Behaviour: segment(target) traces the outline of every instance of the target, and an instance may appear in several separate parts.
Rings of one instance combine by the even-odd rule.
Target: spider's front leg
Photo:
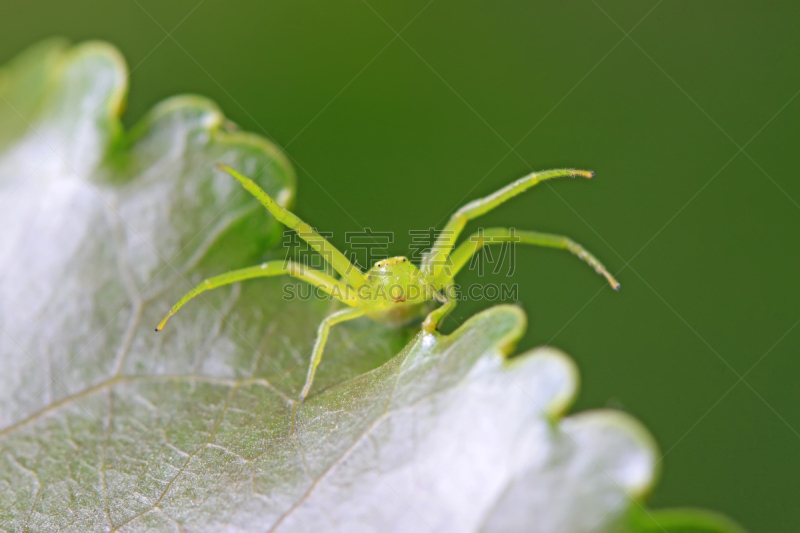
[[[436,240],[431,250],[423,261],[422,270],[432,278],[438,277],[443,267],[449,261],[449,255],[453,248],[458,237],[468,221],[473,219],[490,211],[511,198],[546,180],[563,177],[576,177],[593,178],[594,172],[572,169],[554,169],[545,171],[536,172],[519,179],[488,196],[471,202],[463,206],[452,216],[442,232]]]
[[[189,301],[205,291],[250,279],[283,275],[288,275],[307,282],[320,289],[350,306],[356,306],[356,299],[351,289],[345,284],[329,276],[323,272],[307,268],[291,261],[283,261],[277,260],[263,263],[259,265],[236,270],[206,279],[181,298],[169,311],[155,329],[156,333],[161,331],[172,316]]]
[[[305,384],[301,392],[300,397],[301,402],[307,397],[312,385],[317,367],[320,363],[322,355],[328,336],[331,326],[346,321],[361,317],[365,314],[365,310],[358,308],[352,308],[339,311],[328,316],[319,325],[317,336],[313,349],[310,363]]]
[[[295,214],[281,206],[252,180],[227,165],[218,164],[217,168],[227,173],[234,178],[264,206],[278,221],[297,232],[298,236],[304,240],[322,256],[324,260],[332,266],[349,286],[357,291],[367,280],[360,270],[350,263],[346,256],[324,238],[308,224],[303,221]]]

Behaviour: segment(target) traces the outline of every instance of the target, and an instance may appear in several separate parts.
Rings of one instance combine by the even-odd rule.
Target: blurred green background
[[[615,294],[589,269],[564,252],[518,248],[515,278],[531,324],[519,350],[546,343],[562,348],[579,362],[584,386],[574,410],[610,406],[630,411],[651,429],[665,454],[661,481],[650,502],[655,507],[692,505],[723,511],[753,531],[796,531],[800,518],[800,411],[798,405],[800,322],[800,184],[796,177],[800,119],[800,4],[786,1],[594,1],[582,2],[310,1],[132,0],[4,1],[0,21],[0,60],[4,62],[41,38],[60,34],[73,40],[104,39],[121,48],[132,70],[126,125],[134,124],[157,101],[186,91],[210,96],[242,128],[267,135],[287,150],[299,173],[297,212],[345,248],[344,233],[364,228],[396,232],[392,253],[405,253],[411,240],[407,230],[441,227],[455,208],[535,169],[565,166],[595,169],[597,179],[553,182],[519,198],[469,227],[504,225],[566,234],[594,251],[620,279],[623,290]],[[461,305],[444,329],[451,329],[489,302]],[[461,283],[479,281],[473,271]],[[489,279],[509,283],[502,273]]]

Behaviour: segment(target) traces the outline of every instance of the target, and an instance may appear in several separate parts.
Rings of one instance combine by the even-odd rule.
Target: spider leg
[[[598,274],[603,275],[614,289],[618,290],[620,285],[607,269],[598,259],[579,244],[566,237],[558,235],[505,228],[490,228],[474,234],[455,249],[450,257],[451,264],[443,268],[434,282],[435,287],[449,285],[454,277],[483,246],[491,244],[500,244],[504,242],[517,242],[534,245],[568,250],[592,267]]]
[[[304,400],[310,391],[314,378],[316,370],[321,360],[322,355],[328,336],[331,326],[346,321],[352,320],[365,314],[365,310],[358,308],[352,308],[339,311],[328,316],[320,323],[309,366],[306,381],[300,395],[300,401]]]
[[[422,269],[432,278],[436,278],[447,263],[451,252],[460,233],[468,221],[486,213],[513,197],[546,180],[563,177],[580,177],[590,178],[594,176],[593,172],[573,169],[554,169],[545,171],[533,173],[519,179],[488,196],[471,202],[463,206],[452,216],[442,232],[436,240],[431,250],[423,261]]]
[[[227,173],[239,181],[245,189],[249,192],[280,222],[292,229],[324,258],[343,278],[348,284],[356,290],[366,282],[365,277],[343,254],[300,218],[278,204],[252,180],[226,165],[220,164],[216,167]]]
[[[254,278],[283,275],[288,275],[306,281],[351,306],[355,306],[357,301],[353,290],[343,283],[318,270],[309,269],[302,265],[289,261],[277,260],[246,268],[236,270],[206,279],[181,298],[171,309],[155,329],[157,333],[161,331],[169,319],[186,303],[204,291],[245,280]]]
[[[423,321],[422,330],[426,333],[433,333],[437,328],[442,319],[448,315],[456,306],[456,300],[448,298],[443,305],[430,312]]]

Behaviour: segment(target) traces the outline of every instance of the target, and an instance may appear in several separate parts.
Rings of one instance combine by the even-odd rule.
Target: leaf
[[[395,330],[363,320],[334,328],[311,398],[296,402],[318,322],[332,307],[327,301],[283,299],[284,279],[268,278],[205,293],[177,315],[160,337],[151,330],[175,299],[205,276],[264,259],[263,251],[278,242],[282,229],[233,181],[213,168],[222,161],[252,176],[285,206],[293,200],[294,173],[282,153],[264,139],[235,131],[213,104],[199,97],[178,97],[160,104],[129,134],[118,123],[128,79],[122,58],[109,45],[90,43],[71,48],[52,40],[29,50],[0,73],[0,324],[0,527],[6,531],[278,531],[339,530],[560,532],[644,530],[655,523],[639,502],[654,484],[657,450],[648,432],[626,414],[608,411],[584,413],[559,420],[577,393],[577,372],[571,360],[550,347],[505,360],[525,328],[525,316],[517,306],[498,306],[476,315],[450,336],[422,335],[414,329]]]

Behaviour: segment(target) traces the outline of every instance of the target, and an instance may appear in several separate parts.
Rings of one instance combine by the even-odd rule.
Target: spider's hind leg
[[[443,305],[429,313],[424,320],[422,326],[422,330],[426,333],[433,333],[438,327],[441,322],[455,307],[457,303],[455,299],[447,299]]]

